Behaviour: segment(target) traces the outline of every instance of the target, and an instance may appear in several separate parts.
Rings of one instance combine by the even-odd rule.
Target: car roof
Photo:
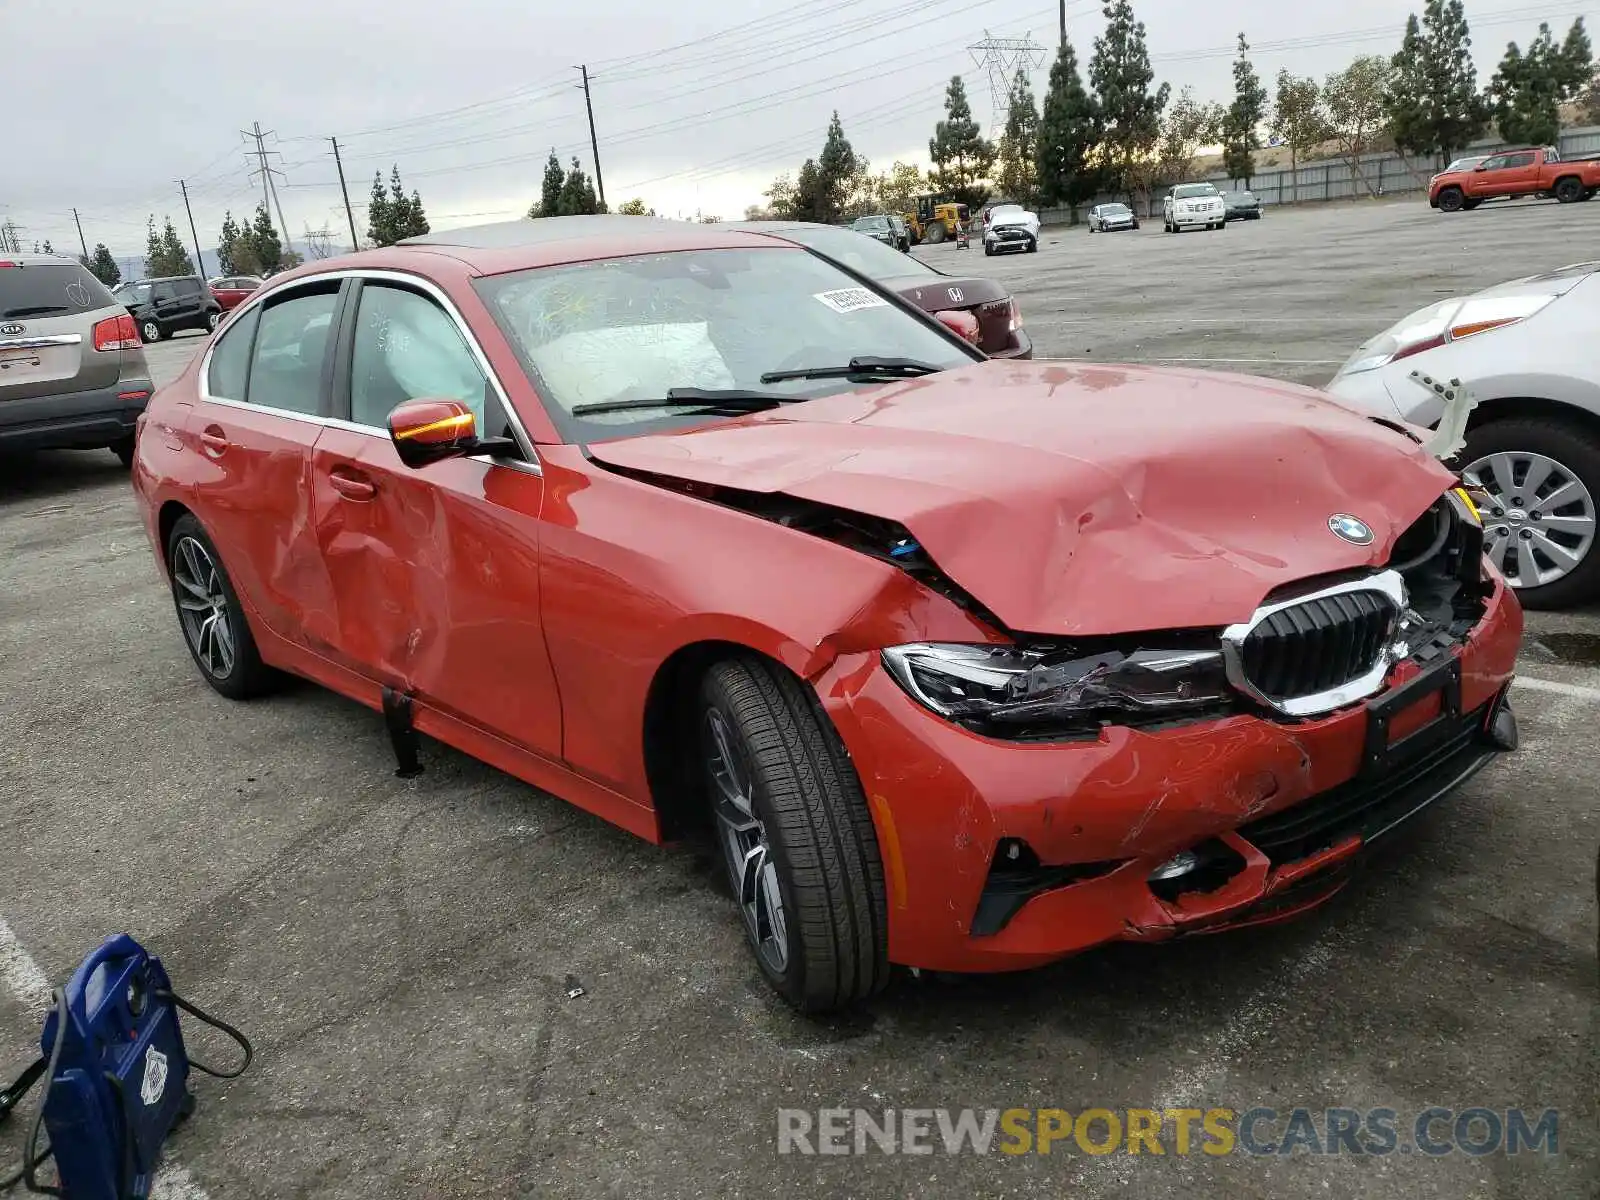
[[[23,267],[41,265],[80,265],[74,257],[61,254],[25,253],[15,253],[7,251],[0,251],[0,260]]]

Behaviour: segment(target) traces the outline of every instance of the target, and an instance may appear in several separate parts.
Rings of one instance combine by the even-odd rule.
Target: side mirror
[[[939,322],[958,336],[974,345],[979,344],[980,328],[977,318],[967,311],[956,309],[939,311],[933,315]]]
[[[475,415],[464,403],[452,399],[415,399],[400,404],[389,414],[388,425],[391,439],[403,464],[414,470],[445,459],[480,454],[518,454],[516,443],[506,438],[481,438],[477,435]]]
[[[1473,168],[1474,172],[1483,172],[1488,169],[1486,164],[1479,164]]]

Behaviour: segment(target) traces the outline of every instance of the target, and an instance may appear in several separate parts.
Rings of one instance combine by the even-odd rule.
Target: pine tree
[[[382,247],[392,245],[399,238],[394,234],[395,218],[389,198],[382,181],[381,173],[376,171],[368,205],[368,238],[374,246]]]
[[[784,219],[803,221],[815,221],[820,219],[817,214],[823,202],[822,191],[822,175],[815,159],[806,159],[797,176]]]
[[[1478,89],[1470,38],[1461,0],[1427,0],[1421,20],[1414,14],[1409,16],[1400,51],[1392,58],[1393,78],[1386,100],[1389,130],[1398,149],[1405,153],[1448,160],[1479,136],[1487,123],[1488,111]]]
[[[527,215],[531,219],[558,215],[560,208],[560,199],[565,176],[559,159],[553,148],[547,161],[542,182],[541,199],[532,205]]]
[[[161,238],[155,226],[153,214],[147,220],[147,242],[145,252],[144,272],[145,277],[158,277],[167,273],[162,269],[163,257]]]
[[[995,181],[1002,195],[1029,208],[1036,204],[1039,191],[1037,167],[1040,115],[1026,70],[1019,68],[1014,79],[1009,99],[1006,127],[997,145],[998,163]]]
[[[254,219],[248,230],[242,232],[242,239],[248,243],[250,253],[254,256],[258,274],[270,274],[285,266],[282,242],[272,223],[266,204],[262,203],[257,206]]]
[[[409,199],[408,209],[409,222],[406,235],[412,237],[425,235],[431,232],[431,227],[427,217],[418,191],[414,188]]]
[[[393,164],[389,186],[388,200],[390,215],[392,243],[412,235],[413,230],[417,222],[417,215],[413,210],[410,198],[405,193],[397,164]]]
[[[240,270],[236,265],[234,259],[234,249],[239,237],[239,230],[229,210],[225,212],[225,216],[220,230],[217,251],[219,273],[224,276],[237,274]]]
[[[1255,169],[1254,152],[1261,147],[1259,129],[1266,116],[1268,95],[1249,57],[1249,45],[1243,32],[1238,37],[1238,56],[1233,65],[1235,96],[1223,122],[1224,165],[1230,179],[1243,181],[1247,187]]]
[[[838,113],[835,109],[829,124],[824,146],[817,161],[818,179],[815,216],[811,219],[825,223],[834,224],[839,222],[849,198],[857,172],[857,157],[843,131]]]
[[[165,222],[161,237],[161,246],[165,267],[163,274],[172,275],[189,275],[195,273],[195,266],[170,217]]]
[[[97,243],[87,267],[95,277],[108,287],[116,287],[121,281],[121,271],[105,244]]]
[[[1100,140],[1099,110],[1083,84],[1075,53],[1069,41],[1063,41],[1051,69],[1037,139],[1037,184],[1042,201],[1069,205],[1075,224],[1079,207],[1100,192],[1102,175],[1092,158]]]
[[[1488,97],[1501,138],[1510,143],[1550,144],[1560,137],[1560,105],[1578,96],[1591,79],[1591,48],[1582,17],[1576,19],[1563,43],[1557,47],[1548,24],[1542,22],[1526,53],[1521,52],[1515,42],[1511,42],[1488,89]]]
[[[934,137],[928,142],[933,168],[930,175],[934,189],[955,201],[977,209],[987,198],[989,191],[983,184],[995,162],[995,147],[981,136],[980,127],[972,115],[960,75],[952,77],[946,93],[946,119],[937,123]]]
[[[1300,154],[1318,145],[1330,136],[1322,101],[1321,88],[1313,78],[1292,76],[1286,69],[1281,69],[1277,78],[1276,97],[1273,118],[1273,132],[1289,147],[1291,163],[1291,202],[1297,201],[1297,173]]]
[[[1103,34],[1096,39],[1089,74],[1103,122],[1103,146],[1110,184],[1120,192],[1131,193],[1136,164],[1150,157],[1160,135],[1160,120],[1170,95],[1170,85],[1163,83],[1152,93],[1154,75],[1146,43],[1145,25],[1135,19],[1130,0],[1110,0],[1103,11],[1108,23]]]
[[[571,167],[563,182],[556,208],[556,215],[583,215],[596,213],[598,207],[595,189],[583,170],[578,159],[574,157],[571,161]]]

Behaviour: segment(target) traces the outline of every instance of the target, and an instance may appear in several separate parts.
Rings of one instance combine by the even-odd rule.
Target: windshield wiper
[[[59,312],[69,311],[68,306],[60,305],[38,305],[16,307],[5,310],[0,316],[13,318]]]
[[[918,360],[903,358],[868,356],[856,356],[844,365],[825,366],[770,372],[760,377],[762,383],[768,384],[792,380],[864,377],[895,378],[910,378],[936,373],[944,368]]]
[[[813,397],[739,389],[703,389],[691,387],[670,388],[664,398],[648,398],[579,405],[570,411],[573,416],[669,408],[691,408],[738,413],[754,412],[772,408],[781,404],[805,401]]]

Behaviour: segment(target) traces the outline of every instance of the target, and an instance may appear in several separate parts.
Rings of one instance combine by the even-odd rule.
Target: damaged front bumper
[[[939,718],[910,699],[872,654],[842,656],[815,683],[859,771],[878,831],[890,911],[890,958],[903,965],[947,971],[998,971],[1039,965],[1112,940],[1148,941],[1286,919],[1326,900],[1345,884],[1351,861],[1365,846],[1459,786],[1515,741],[1515,722],[1505,701],[1521,631],[1520,609],[1497,577],[1480,621],[1450,654],[1425,668],[1410,660],[1395,667],[1387,688],[1369,701],[1315,720],[1293,721],[1244,714],[1151,731],[1111,726],[1091,741],[1035,743],[989,739]]]

